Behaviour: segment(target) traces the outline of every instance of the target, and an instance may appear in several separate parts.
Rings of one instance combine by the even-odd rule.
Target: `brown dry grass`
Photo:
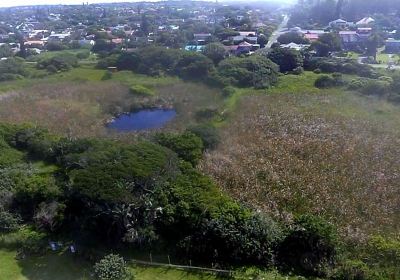
[[[329,92],[325,94],[273,94],[266,96],[245,96],[240,102],[236,115],[231,117],[229,124],[222,129],[222,142],[216,150],[207,154],[200,166],[201,170],[212,176],[223,189],[237,199],[281,219],[290,220],[294,214],[310,212],[322,215],[339,226],[343,235],[359,239],[371,233],[398,233],[400,229],[400,109],[390,106],[382,101],[370,100],[350,94]]]

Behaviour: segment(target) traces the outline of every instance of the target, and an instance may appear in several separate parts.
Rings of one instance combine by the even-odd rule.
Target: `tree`
[[[275,63],[280,66],[280,72],[284,73],[287,72],[292,71],[297,68],[303,66],[303,59],[301,55],[298,51],[286,48],[275,48],[270,52],[268,54],[268,58]]]
[[[129,280],[134,279],[133,275],[129,271],[123,258],[118,255],[113,254],[109,254],[102,259],[94,265],[94,271],[96,279],[101,280]]]
[[[195,165],[199,162],[202,156],[203,148],[204,148],[202,140],[192,132],[185,132],[182,134],[170,134],[164,133],[157,135],[156,139],[159,144],[168,148],[177,153],[179,157]]]
[[[217,70],[219,76],[229,84],[245,87],[252,86],[256,88],[267,88],[276,83],[279,71],[279,67],[269,59],[267,57],[260,55],[253,55],[249,57],[233,57],[223,60],[218,66]]]
[[[200,80],[207,77],[214,67],[214,66],[211,60],[202,54],[194,52],[184,52],[182,56],[178,62],[175,67],[175,72],[181,77],[185,79]]]
[[[261,48],[264,48],[267,43],[268,43],[268,39],[267,36],[266,36],[262,34],[258,37],[257,42],[259,44]]]
[[[370,56],[374,57],[375,62],[376,61],[377,53],[379,46],[381,46],[383,42],[383,41],[382,37],[378,34],[375,33],[369,37],[366,43],[367,51],[367,55]]]
[[[287,44],[292,43],[301,44],[305,44],[309,43],[309,41],[297,32],[288,32],[279,36],[278,39],[277,39],[280,44]]]
[[[325,276],[326,268],[333,264],[336,255],[337,235],[335,228],[321,218],[309,215],[302,215],[296,219],[294,228],[280,245],[278,249],[278,262],[284,267],[293,269],[297,272],[306,276]]]
[[[341,49],[341,42],[339,36],[335,33],[326,33],[319,36],[319,39],[312,44],[312,48],[317,52],[317,56],[323,57],[328,56],[331,52],[336,51],[340,51]]]
[[[14,54],[13,53],[9,45],[7,44],[0,46],[0,58],[6,57],[10,57]]]
[[[226,54],[226,52],[224,46],[220,43],[210,43],[205,46],[203,50],[203,54],[213,61],[216,66],[220,61],[222,61],[223,60]]]

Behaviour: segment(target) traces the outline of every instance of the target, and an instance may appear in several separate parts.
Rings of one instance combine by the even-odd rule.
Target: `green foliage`
[[[19,58],[8,58],[8,59],[0,61],[0,81],[13,80],[22,78],[22,77],[27,75],[27,71],[25,70],[24,61],[23,59]]]
[[[218,75],[230,81],[230,84],[244,87],[253,86],[256,88],[267,88],[277,83],[278,71],[278,66],[268,59],[263,56],[257,55],[252,56],[243,58],[235,57],[230,58],[226,59],[219,64],[217,71],[218,71]]]
[[[400,242],[399,238],[386,238],[382,236],[378,235],[370,238],[367,245],[368,261],[371,264],[379,264],[382,266],[384,266],[396,268],[396,272],[397,276],[400,276],[400,269],[398,265],[400,262]]]
[[[330,278],[330,279],[335,280],[366,280],[370,279],[372,280],[372,274],[369,268],[366,264],[361,261],[346,261],[345,263],[341,264],[334,270],[333,274]]]
[[[268,53],[268,58],[273,62],[280,66],[280,72],[284,73],[292,71],[295,69],[303,66],[303,59],[301,55],[298,51],[286,48],[273,48],[272,51]]]
[[[283,34],[278,37],[278,42],[281,44],[288,44],[294,42],[292,43],[301,44],[307,44],[310,42],[297,32],[288,32]]]
[[[214,219],[206,220],[192,236],[187,237],[181,245],[185,247],[186,250],[190,252],[192,258],[197,259],[207,258],[208,261],[212,260],[214,262],[244,265],[248,264],[259,265],[265,267],[273,264],[273,249],[276,244],[279,243],[282,237],[282,232],[278,225],[267,217],[259,215],[249,215],[246,210],[238,208],[233,212],[224,212],[221,216]]]
[[[20,217],[14,214],[7,211],[1,209],[1,206],[0,209],[0,232],[5,232],[14,231],[18,229],[20,227],[21,223],[22,222]]]
[[[129,270],[123,258],[118,255],[113,254],[109,254],[102,259],[94,265],[94,271],[96,279],[101,280],[130,280],[135,278],[131,275]]]
[[[337,237],[336,231],[333,226],[322,219],[318,217],[309,215],[303,215],[296,219],[294,227],[285,239],[279,246],[278,253],[278,261],[283,267],[292,268],[297,272],[307,276],[322,276],[326,275],[328,266],[332,266],[336,255]]]
[[[320,72],[327,73],[333,73],[338,72],[336,73],[359,75],[357,76],[372,78],[376,78],[377,74],[371,66],[364,64],[359,64],[357,61],[350,59],[322,58],[314,58],[310,59],[306,59],[303,67],[307,70],[313,71],[317,70],[317,72],[322,71]]]
[[[185,52],[175,66],[175,70],[178,75],[179,76],[185,79],[194,80],[201,80],[206,78],[213,69],[213,64],[211,60],[204,55],[194,52]]]
[[[382,96],[386,95],[389,91],[390,89],[390,85],[388,82],[379,80],[367,80],[364,86],[362,87],[361,92],[366,95],[371,95]]]
[[[106,71],[101,79],[103,81],[109,80],[112,79],[113,74],[114,73],[110,71]]]
[[[192,163],[190,164],[196,165],[200,160],[202,156],[202,152],[204,147],[201,138],[190,132],[185,132],[182,134],[176,134],[164,133],[156,135],[156,140],[159,144],[168,148],[177,153],[179,157],[186,161]]]
[[[315,82],[315,86],[318,88],[328,88],[336,86],[336,83],[334,78],[330,76],[326,75],[322,75],[318,77]]]
[[[220,43],[210,43],[205,46],[202,52],[203,52],[204,55],[213,61],[216,66],[220,61],[222,61],[223,60],[226,54],[226,52],[224,46]]]
[[[199,125],[191,127],[187,130],[199,137],[202,141],[205,149],[212,149],[216,147],[220,141],[220,138],[218,132],[216,128],[210,125],[204,125]]]
[[[155,94],[153,90],[147,87],[140,85],[135,85],[130,87],[130,93],[135,95],[148,96],[153,96]]]
[[[318,57],[325,57],[329,55],[332,52],[341,50],[341,42],[339,36],[335,33],[325,33],[320,36],[316,42],[313,42],[312,47],[316,52]]]
[[[133,71],[137,70],[138,66],[140,62],[140,56],[136,53],[124,53],[119,56],[118,57],[114,66],[115,66],[119,69],[117,70],[129,70]]]
[[[229,97],[235,94],[236,90],[234,87],[230,86],[227,86],[222,89],[222,93],[224,97]]]
[[[37,68],[40,69],[45,69],[53,73],[57,71],[67,71],[71,69],[73,67],[77,67],[78,65],[78,59],[75,55],[67,53],[63,54],[60,54],[60,55],[47,58],[46,57],[42,59],[37,62]]]
[[[7,44],[3,45],[1,45],[0,48],[0,58],[9,57],[10,57],[14,54],[13,53],[9,45]]]

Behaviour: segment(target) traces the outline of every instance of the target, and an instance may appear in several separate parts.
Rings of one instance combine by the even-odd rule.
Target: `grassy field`
[[[0,275],[0,280],[87,280],[92,279],[90,276],[90,265],[69,255],[61,255],[51,254],[39,257],[32,257],[22,261],[15,260],[16,252],[11,250],[0,249],[0,260],[1,264]],[[182,279],[189,280],[213,280],[217,279],[214,275],[193,273],[175,269],[171,269],[152,267],[138,267],[132,266],[131,268],[136,276],[135,280],[178,280]]]
[[[313,72],[300,76],[283,76],[279,85],[263,94],[259,92],[234,97],[236,101],[235,110],[221,128],[222,142],[216,150],[208,153],[200,167],[202,171],[212,176],[219,185],[236,199],[271,214],[279,219],[289,221],[297,214],[311,212],[325,217],[339,226],[341,232],[344,236],[359,239],[371,234],[395,234],[399,232],[400,218],[398,207],[400,203],[400,154],[399,147],[400,107],[390,104],[383,100],[366,97],[340,89],[319,90],[312,86],[316,76]]]

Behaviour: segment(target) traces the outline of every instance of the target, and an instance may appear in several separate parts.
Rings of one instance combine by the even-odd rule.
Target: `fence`
[[[170,268],[185,270],[201,272],[207,272],[212,273],[223,276],[233,276],[233,271],[229,270],[216,269],[210,268],[201,267],[193,266],[180,265],[170,264],[155,262],[151,262],[132,259],[131,262],[135,264],[143,265],[148,266],[152,266]]]

